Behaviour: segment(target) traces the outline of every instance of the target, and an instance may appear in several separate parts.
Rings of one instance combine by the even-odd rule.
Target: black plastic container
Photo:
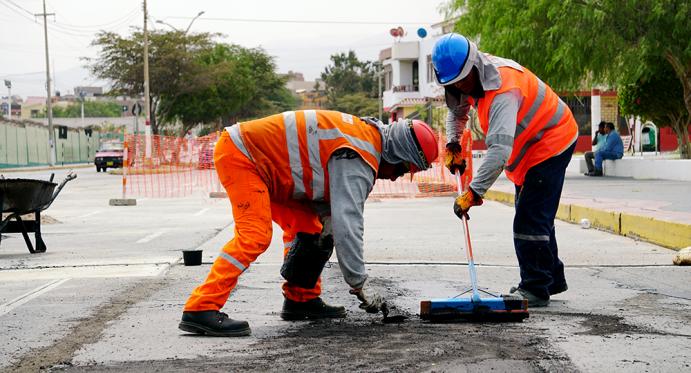
[[[198,266],[202,264],[202,250],[183,250],[183,257],[184,265],[187,266]]]

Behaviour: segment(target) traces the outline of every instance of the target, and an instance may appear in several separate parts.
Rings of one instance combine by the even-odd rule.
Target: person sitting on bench
[[[587,164],[590,171],[585,175],[589,176],[603,176],[602,164],[603,160],[612,160],[621,159],[623,156],[623,143],[621,137],[615,130],[614,124],[608,121],[605,125],[605,133],[607,136],[604,146],[600,147],[595,153],[595,161],[594,168],[588,161]]]
[[[584,153],[584,156],[588,170],[584,175],[589,175],[587,174],[594,171],[593,162],[595,155],[599,148],[603,147],[606,141],[605,127],[606,121],[599,121],[598,128],[592,142],[592,151],[588,151]]]

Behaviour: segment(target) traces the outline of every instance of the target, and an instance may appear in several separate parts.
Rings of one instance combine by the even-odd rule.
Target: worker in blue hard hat
[[[516,212],[513,225],[515,249],[520,267],[521,281],[511,292],[518,293],[528,300],[530,306],[547,306],[551,295],[567,290],[563,264],[559,259],[554,229],[554,221],[563,185],[565,171],[574,150],[578,132],[577,124],[569,108],[549,87],[530,71],[514,61],[482,53],[475,44],[462,35],[451,33],[442,36],[434,46],[432,58],[437,83],[445,87],[445,97],[449,112],[446,123],[447,137],[445,164],[451,171],[464,171],[465,165],[461,154],[460,135],[467,122],[470,106],[475,107],[488,149],[485,159],[466,192],[454,201],[454,211],[459,217],[466,214],[471,207],[482,204],[482,198],[504,169],[516,190]]]

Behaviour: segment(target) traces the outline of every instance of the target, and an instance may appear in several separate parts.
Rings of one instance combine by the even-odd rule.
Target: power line
[[[10,0],[5,0],[10,3],[16,7],[22,10],[31,16],[35,15],[30,11],[15,3],[14,1]]]
[[[132,10],[123,16],[112,21],[103,24],[97,25],[75,25],[68,23],[60,23],[63,27],[76,30],[74,31],[87,31],[100,30],[106,28],[110,28],[117,27],[132,20],[133,17],[138,16],[139,8],[137,7]]]
[[[359,25],[412,25],[431,24],[434,22],[404,22],[390,21],[386,22],[380,21],[352,21],[330,20],[314,20],[268,19],[236,18],[214,17],[201,17],[200,20],[213,21],[239,22],[250,23],[281,23],[314,24],[336,24]],[[165,18],[176,19],[191,19],[192,17],[173,16]]]

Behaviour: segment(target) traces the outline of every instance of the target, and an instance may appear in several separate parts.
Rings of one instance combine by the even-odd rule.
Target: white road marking
[[[210,208],[207,208],[203,209],[192,215],[195,216],[200,216],[207,212],[209,209]]]
[[[146,243],[162,235],[168,231],[170,229],[166,228],[162,228],[164,229],[159,229],[159,230],[136,241],[137,244],[144,243]]]
[[[163,275],[170,267],[171,263],[175,263],[179,258],[171,258],[169,262],[153,263],[119,264],[99,265],[84,265],[64,267],[13,269],[0,271],[0,283],[35,281],[38,280],[57,280],[67,278],[73,279],[82,278],[114,278],[137,277],[153,277]]]
[[[84,218],[92,216],[103,212],[102,210],[98,210],[90,213],[85,214],[80,216],[77,217],[79,218]]]
[[[1,316],[24,304],[37,297],[59,286],[69,280],[71,278],[65,278],[52,281],[46,284],[32,290],[4,304],[0,305],[0,316]]]

